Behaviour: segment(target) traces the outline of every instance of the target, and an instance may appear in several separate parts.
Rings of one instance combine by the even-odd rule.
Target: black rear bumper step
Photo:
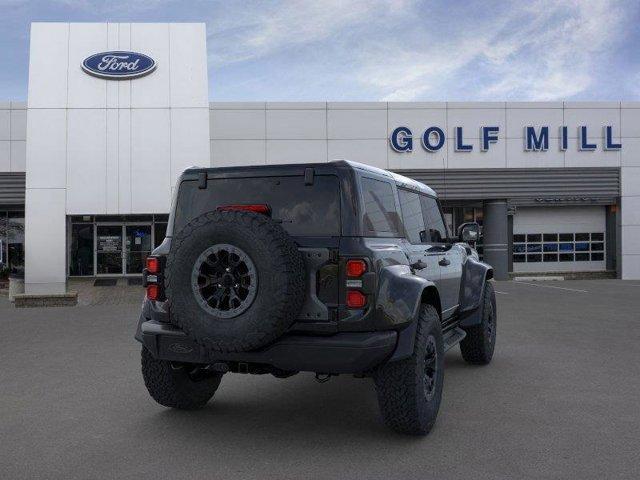
[[[285,335],[271,345],[255,351],[235,353],[218,353],[210,354],[186,336],[182,330],[170,324],[150,320],[142,319],[135,336],[156,358],[164,360],[208,364],[228,361],[269,365],[284,371],[305,371],[321,373],[361,373],[369,371],[389,358],[395,349],[397,341],[397,332],[393,331],[341,333],[328,336]]]

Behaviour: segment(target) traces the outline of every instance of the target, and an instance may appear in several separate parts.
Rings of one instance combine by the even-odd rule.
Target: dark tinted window
[[[206,189],[199,189],[197,181],[186,181],[181,184],[176,207],[174,234],[180,231],[189,221],[198,216],[214,210],[221,205],[240,204],[267,204],[271,209],[273,219],[281,221],[284,229],[293,236],[340,236],[340,190],[338,177],[329,175],[316,175],[313,185],[305,185],[303,176],[287,177],[273,177],[210,179]]]
[[[404,226],[407,234],[407,238],[411,243],[416,244],[420,243],[424,240],[421,234],[425,236],[425,226],[424,219],[421,207],[420,196],[416,193],[401,189],[398,189]]]
[[[424,217],[427,229],[426,241],[439,243],[445,241],[447,237],[447,232],[440,210],[439,206],[435,198],[422,195],[420,195]]]
[[[399,216],[396,210],[393,188],[390,183],[369,178],[362,177],[362,186],[364,201],[364,226],[366,231],[378,233],[389,233],[400,235],[399,220]]]

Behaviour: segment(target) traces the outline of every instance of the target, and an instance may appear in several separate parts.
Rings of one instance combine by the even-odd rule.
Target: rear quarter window
[[[401,207],[403,223],[409,242],[413,244],[420,244],[426,239],[426,233],[425,222],[422,210],[420,196],[419,194],[399,188],[398,190]]]
[[[399,215],[396,209],[395,197],[392,185],[388,182],[362,176],[361,181],[362,192],[364,203],[364,213],[363,220],[365,233],[380,234],[383,236],[400,236],[401,224]]]

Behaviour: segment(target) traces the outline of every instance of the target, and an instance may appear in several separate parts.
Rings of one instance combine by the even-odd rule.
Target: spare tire
[[[190,222],[173,238],[166,266],[165,285],[170,311],[170,321],[181,329],[192,339],[210,351],[221,352],[237,352],[255,349],[268,344],[283,334],[294,321],[302,306],[305,296],[305,269],[302,257],[295,243],[282,227],[265,215],[246,211],[215,211],[201,215]]]

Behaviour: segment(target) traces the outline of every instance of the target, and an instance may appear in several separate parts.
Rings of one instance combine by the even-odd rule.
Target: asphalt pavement
[[[268,376],[226,375],[217,394],[205,409],[193,412],[172,411],[155,404],[146,392],[140,373],[140,347],[133,338],[139,303],[43,309],[14,309],[0,296],[0,478],[93,479],[348,479],[640,479],[640,281],[594,280],[555,282],[496,282],[498,316],[498,341],[493,363],[483,368],[464,364],[457,347],[447,353],[443,401],[437,423],[429,437],[406,437],[387,430],[380,419],[372,381],[341,376],[319,385],[309,373],[282,380]]]

